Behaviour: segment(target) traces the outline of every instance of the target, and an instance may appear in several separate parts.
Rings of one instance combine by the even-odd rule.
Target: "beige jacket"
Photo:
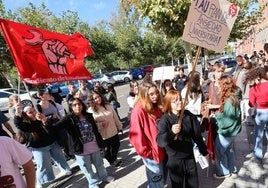
[[[104,107],[100,107],[98,110],[98,112],[94,112],[90,107],[88,111],[88,112],[92,113],[96,123],[99,131],[103,139],[105,140],[112,137],[117,134],[118,134],[118,131],[122,130],[122,124],[119,119],[118,116],[113,108],[110,104],[106,104],[106,110]]]

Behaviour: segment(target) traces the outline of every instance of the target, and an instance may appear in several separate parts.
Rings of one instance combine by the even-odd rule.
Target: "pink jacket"
[[[164,149],[158,146],[156,142],[156,137],[158,133],[156,122],[156,120],[149,116],[147,112],[145,112],[141,105],[142,104],[137,104],[132,111],[131,116],[130,125],[129,138],[130,142],[134,147],[136,151],[141,157],[146,158],[151,158],[155,160],[155,161],[159,163],[163,161],[165,157],[165,153]],[[154,114],[157,118],[158,120],[162,115],[162,113],[160,109],[155,109]]]

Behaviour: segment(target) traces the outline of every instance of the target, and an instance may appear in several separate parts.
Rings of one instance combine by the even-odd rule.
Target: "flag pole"
[[[24,80],[23,82],[24,86],[30,98],[33,105],[33,106],[37,112],[39,112],[37,108],[37,104],[36,104],[34,99],[33,101],[33,96],[31,95],[27,85],[26,84]]]
[[[18,89],[18,102],[20,102],[20,81],[21,81],[18,73],[18,87],[17,85]]]
[[[178,125],[179,123],[180,127],[182,122],[183,116],[187,102],[188,97],[190,89],[190,86],[193,80],[195,70],[196,70],[197,63],[200,56],[201,51],[202,47],[199,46],[197,52],[195,60],[192,71],[191,72],[190,78],[188,82],[187,87],[185,98],[183,102],[183,104],[182,108],[180,112],[179,120],[178,121]],[[180,134],[176,134],[174,138],[174,140],[177,140],[179,135]]]

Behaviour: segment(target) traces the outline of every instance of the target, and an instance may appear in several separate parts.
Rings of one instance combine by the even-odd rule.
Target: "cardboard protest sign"
[[[188,42],[217,52],[221,52],[223,51],[239,11],[239,7],[236,5],[225,0],[193,0],[188,14],[187,20],[182,39]]]

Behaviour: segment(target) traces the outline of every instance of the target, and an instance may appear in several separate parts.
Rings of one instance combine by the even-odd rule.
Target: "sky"
[[[88,23],[91,25],[93,25],[102,20],[106,20],[108,21],[111,19],[112,13],[117,13],[118,0],[15,0],[17,1],[11,0],[2,0],[6,10],[12,10],[12,12],[16,11],[19,7],[26,7],[31,1],[37,8],[43,2],[46,6],[48,10],[49,10],[55,14],[59,17],[63,11],[69,10],[73,11],[78,12],[79,18],[83,21]]]

